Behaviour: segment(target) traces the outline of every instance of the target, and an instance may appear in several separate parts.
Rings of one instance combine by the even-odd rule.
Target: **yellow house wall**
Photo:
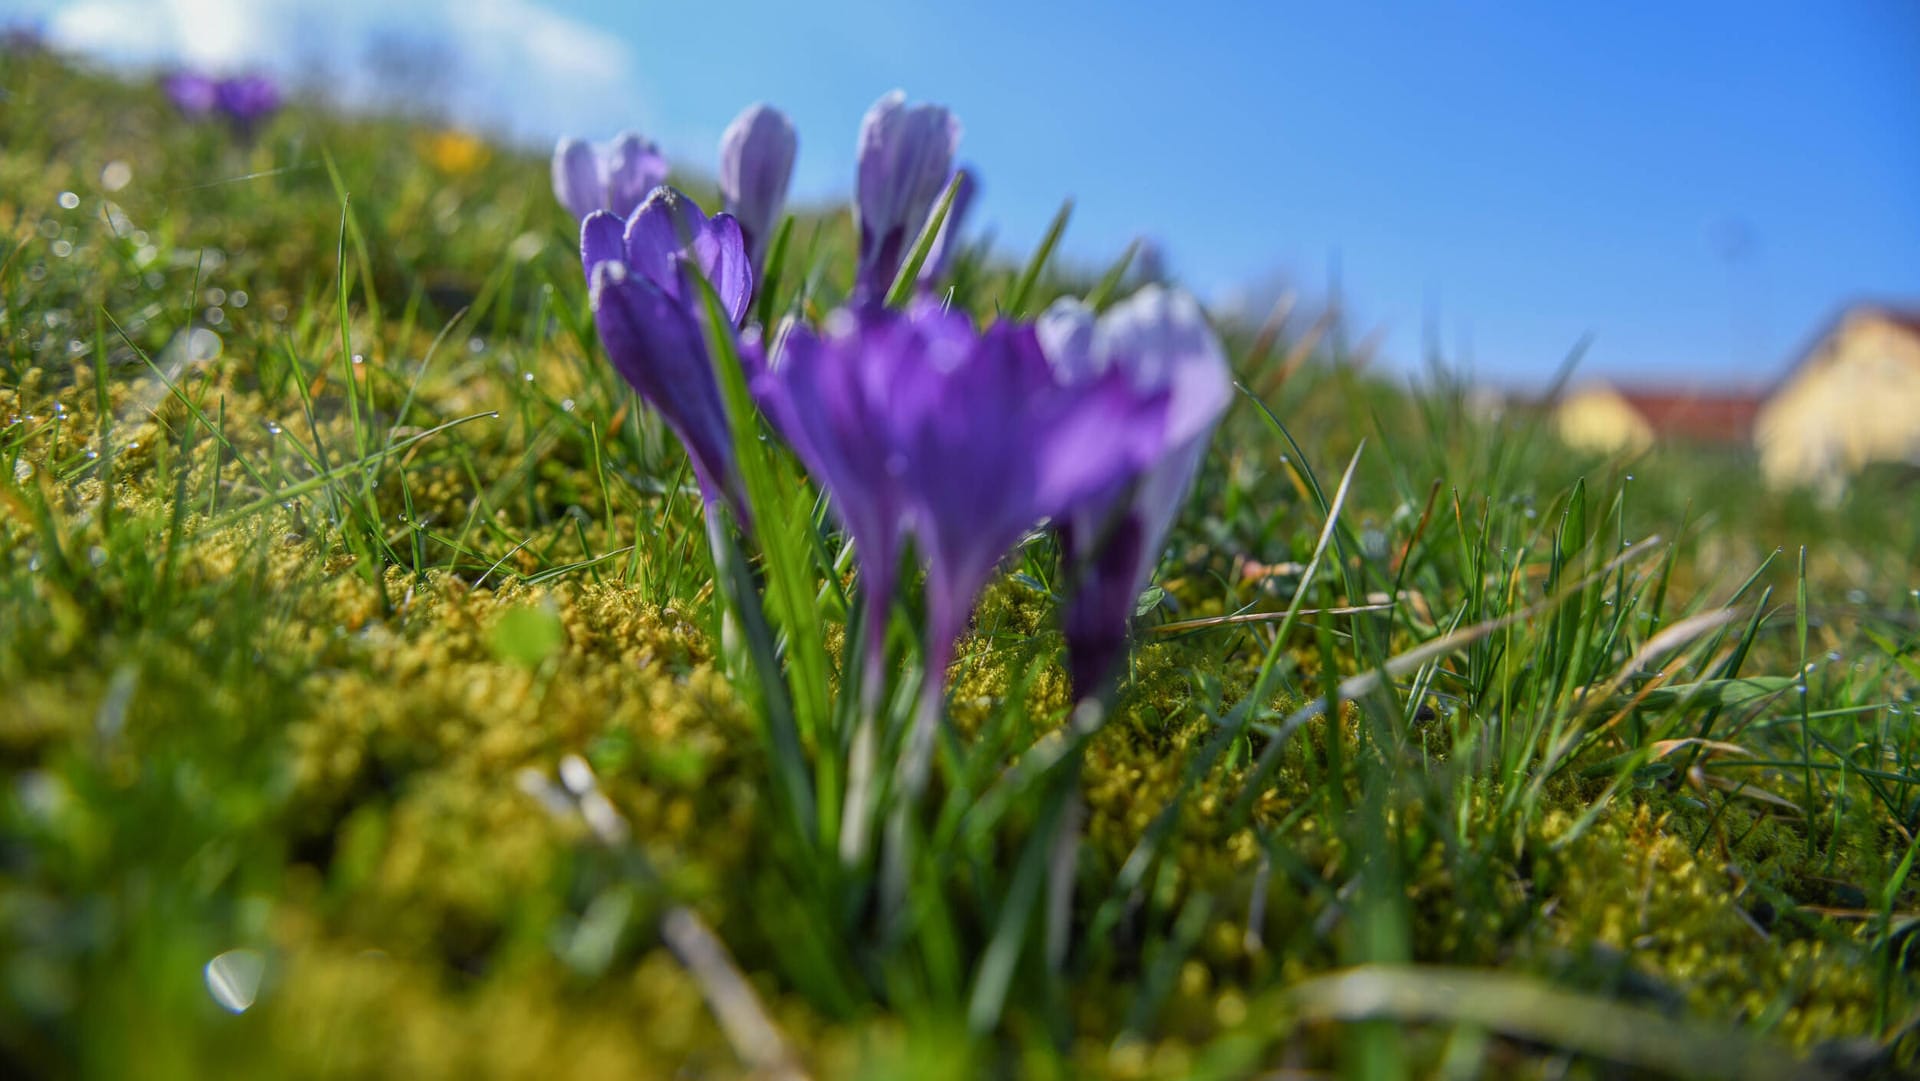
[[[1646,420],[1618,393],[1605,386],[1592,386],[1570,392],[1555,409],[1554,424],[1562,440],[1571,448],[1601,453],[1643,449],[1651,445],[1654,433]]]
[[[1764,476],[1777,485],[1809,485],[1830,489],[1843,485],[1846,478],[1873,461],[1920,461],[1920,335],[1882,317],[1852,316],[1818,348],[1796,375],[1769,400],[1756,419],[1755,440]]]

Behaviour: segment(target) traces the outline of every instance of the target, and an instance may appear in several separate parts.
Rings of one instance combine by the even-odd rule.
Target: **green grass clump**
[[[1911,499],[1868,482],[1837,509],[1760,489],[1742,460],[1678,448],[1607,461],[1564,450],[1524,411],[1492,419],[1444,374],[1411,391],[1322,355],[1296,368],[1249,328],[1225,326],[1243,385],[1160,568],[1123,689],[1097,733],[1070,730],[1050,540],[1030,542],[982,602],[956,667],[904,927],[885,928],[858,874],[811,856],[781,792],[790,755],[830,762],[833,727],[818,717],[792,749],[765,740],[766,697],[722,635],[712,556],[684,456],[600,358],[570,232],[537,160],[509,150],[447,155],[419,125],[293,109],[246,147],[173,116],[157,93],[37,57],[6,57],[0,140],[0,970],[0,1073],[91,1076],[740,1076],[758,1067],[704,999],[714,988],[664,928],[690,911],[717,935],[798,1066],[817,1076],[1248,1077],[1294,1068],[1353,1077],[1616,1076],[1619,1066],[1686,1077],[1911,1070],[1920,990],[1914,967],[1920,520]],[[819,642],[781,641],[790,672],[814,654],[835,691],[848,635],[840,542],[818,509],[779,522],[808,542]],[[851,281],[849,222],[835,211],[797,217],[775,311],[818,312]],[[953,303],[977,313],[1089,288],[1097,274],[999,265],[967,251],[954,274]],[[208,962],[237,949],[264,965],[243,1013],[209,995]],[[620,834],[576,814],[553,778],[570,755],[588,763]],[[1054,863],[1073,885],[1058,956],[1039,870]],[[1062,814],[1081,823],[1071,861],[1037,860]],[[106,191],[110,161],[133,181]]]

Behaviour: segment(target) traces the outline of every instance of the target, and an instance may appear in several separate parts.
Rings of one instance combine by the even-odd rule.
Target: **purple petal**
[[[1169,441],[1178,444],[1208,433],[1232,399],[1231,376],[1225,353],[1195,299],[1185,292],[1151,285],[1116,305],[1098,322],[1093,349],[1131,373],[1137,386],[1168,388],[1171,392]]]
[[[732,215],[723,213],[714,216],[694,242],[692,250],[696,262],[713,286],[729,316],[736,326],[744,319],[752,295],[753,273],[740,223]]]
[[[587,279],[591,281],[598,264],[610,261],[624,261],[626,250],[624,239],[625,226],[620,218],[604,210],[597,210],[586,216],[581,225],[581,251],[583,266]]]
[[[904,93],[897,90],[876,101],[864,118],[858,142],[858,173],[856,183],[856,220],[861,240],[857,292],[871,300],[882,296],[892,283],[907,250],[917,236],[951,174],[960,132],[959,124],[945,108],[932,105],[905,106]]]
[[[591,145],[579,139],[561,139],[556,147],[552,162],[552,182],[556,199],[578,220],[583,220],[594,211],[606,209],[605,181],[598,156]]]
[[[1231,399],[1231,377],[1223,351],[1196,302],[1185,294],[1150,285],[1095,321],[1090,310],[1077,302],[1058,302],[1041,317],[1037,333],[1061,378],[1086,389],[1090,403],[1112,396],[1114,384],[1126,384],[1135,394],[1156,393],[1167,400],[1163,446],[1141,462],[1141,472],[1129,492],[1093,490],[1078,497],[1063,518],[1071,595],[1064,618],[1078,693],[1087,694],[1112,665],[1114,635],[1123,636],[1133,616],[1129,599],[1146,588],[1154,565],[1200,465],[1213,427]],[[1117,516],[1129,530],[1123,552],[1112,548],[1121,542],[1110,528]],[[1094,436],[1063,427],[1059,435],[1063,445]],[[1099,408],[1125,410],[1124,402],[1114,399]],[[1063,449],[1055,463],[1065,467],[1073,457]],[[1070,485],[1077,479],[1063,474],[1059,482]]]
[[[605,208],[622,217],[630,215],[654,189],[665,183],[668,175],[668,163],[655,144],[632,132],[624,132],[615,139],[604,153],[606,183]]]
[[[730,431],[701,330],[681,304],[652,282],[615,260],[597,264],[589,281],[592,305],[601,340],[615,368],[682,438],[707,503],[727,500],[744,523],[747,514],[733,465]]]
[[[719,184],[725,210],[739,220],[752,261],[757,265],[784,209],[797,148],[797,136],[790,120],[780,111],[764,104],[756,104],[743,111],[728,127],[721,140]]]
[[[678,190],[663,186],[653,190],[627,221],[625,245],[629,267],[675,298],[684,299],[675,258],[684,255],[706,231],[708,220],[697,204]]]

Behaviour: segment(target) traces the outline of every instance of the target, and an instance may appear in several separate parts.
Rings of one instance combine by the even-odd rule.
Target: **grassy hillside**
[[[781,757],[721,640],[707,536],[682,451],[605,363],[594,336],[570,221],[550,196],[545,162],[400,123],[289,110],[249,145],[174,115],[159,93],[17,54],[0,65],[0,925],[0,1071],[10,1076],[722,1077],[802,1069],[816,1076],[1358,1077],[1895,1076],[1914,1065],[1920,986],[1914,968],[1920,505],[1894,487],[1858,489],[1836,510],[1761,490],[1747,461],[1670,452],[1606,461],[1563,450],[1531,415],[1486,416],[1444,378],[1421,392],[1227,328],[1243,384],[1161,566],[1121,697],[1103,729],[1076,748],[1084,828],[1060,965],[1043,953],[1044,826],[1072,804],[1048,758],[1068,741],[1050,541],[1032,542],[991,590],[961,651],[906,932],[880,933],[859,892],[808,857],[774,793]],[[845,215],[801,218],[772,310],[821,311],[853,277]],[[1019,269],[962,259],[954,303],[985,315],[1006,302]],[[618,825],[582,818],[553,778],[568,755],[584,760]],[[830,579],[818,591],[836,682],[845,600]],[[776,1044],[756,1043],[719,1016],[760,1003]],[[852,143],[852,132],[803,132],[810,148]],[[733,958],[700,960],[706,928]],[[1092,285],[1047,274],[1042,294]]]

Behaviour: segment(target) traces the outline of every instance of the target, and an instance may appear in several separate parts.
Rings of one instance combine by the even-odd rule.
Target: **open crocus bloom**
[[[953,172],[953,160],[960,134],[960,125],[946,108],[933,105],[906,106],[903,92],[896,90],[882,97],[867,112],[859,134],[855,216],[859,232],[859,260],[855,296],[875,301],[885,295]]]
[[[552,184],[557,199],[579,221],[596,211],[607,211],[625,219],[649,193],[666,181],[669,163],[654,144],[634,132],[624,132],[608,144],[595,144],[576,139],[563,139],[557,144],[552,162]]]
[[[1223,349],[1194,299],[1185,293],[1150,285],[1097,319],[1087,306],[1070,298],[1059,301],[1038,320],[1037,332],[1050,360],[1063,379],[1079,384],[1123,373],[1138,389],[1164,391],[1168,397],[1164,450],[1144,471],[1131,492],[1082,505],[1062,523],[1072,593],[1064,620],[1076,693],[1090,695],[1110,674],[1124,647],[1136,600],[1150,580],[1152,569],[1200,464],[1214,426],[1230,402],[1233,385]]]
[[[966,363],[979,338],[967,317],[917,304],[906,314],[874,306],[836,310],[818,332],[802,325],[791,328],[782,341],[774,366],[755,378],[755,396],[817,483],[825,490],[856,548],[868,629],[868,693],[877,692],[885,621],[904,540],[908,494],[902,487],[906,471],[904,431],[924,412],[947,404],[938,401],[940,374]]]
[[[725,500],[741,522],[747,522],[747,510],[734,462],[729,426],[702,327],[704,317],[695,273],[711,282],[723,307],[736,323],[745,311],[752,281],[738,224],[725,213],[709,219],[689,198],[669,188],[660,188],[625,222],[604,210],[589,215],[582,225],[582,252],[597,329],[614,367],[681,437],[707,503]]]
[[[797,150],[797,137],[791,121],[781,111],[764,104],[756,104],[743,111],[728,127],[722,137],[718,182],[725,210],[739,220],[753,264],[756,268],[783,213]]]
[[[829,497],[854,538],[871,618],[883,617],[903,536],[913,536],[927,565],[926,677],[921,705],[903,761],[903,783],[916,788],[924,776],[948,665],[975,598],[1006,554],[1043,519],[1071,515],[1080,505],[1111,499],[1164,453],[1167,391],[1142,387],[1118,369],[1068,383],[1050,366],[1031,326],[1003,322],[977,332],[968,318],[921,299],[902,312],[872,307],[836,314],[822,332],[791,330],[773,365],[756,380],[761,400]]]

